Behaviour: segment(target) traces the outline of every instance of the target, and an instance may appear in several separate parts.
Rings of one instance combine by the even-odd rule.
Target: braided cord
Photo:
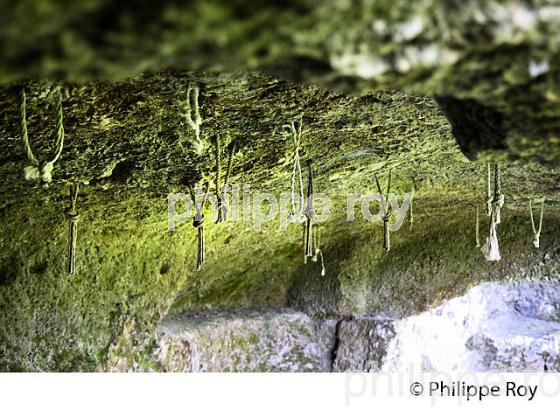
[[[313,234],[314,238],[313,240],[314,244],[313,244],[315,249],[314,254],[312,258],[312,261],[316,263],[320,257],[321,265],[321,276],[325,276],[326,272],[326,270],[324,262],[324,256],[322,251],[320,247],[320,229],[316,227],[314,230]]]
[[[382,211],[383,211],[383,223],[384,227],[383,236],[383,242],[385,251],[389,253],[391,246],[389,224],[390,219],[393,214],[391,209],[389,205],[389,198],[391,183],[391,178],[392,172],[391,168],[389,171],[386,194],[384,196],[383,194],[379,180],[376,174],[374,175],[379,195],[382,197],[384,203]]]
[[[304,195],[303,190],[303,180],[300,161],[300,151],[302,136],[302,117],[300,117],[299,126],[296,130],[295,122],[292,121],[291,125],[284,125],[283,128],[291,131],[294,147],[293,163],[291,181],[291,200],[292,214],[296,215],[302,213],[303,209],[302,199]],[[300,202],[298,206],[296,206],[295,199],[296,184],[299,184],[299,188]]]
[[[70,186],[70,206],[66,210],[66,214],[69,225],[68,253],[67,270],[67,274],[70,276],[74,274],[76,269],[76,256],[77,234],[77,223],[79,219],[79,215],[76,210],[76,206],[78,194],[79,185],[76,183]]]
[[[534,218],[533,214],[532,201],[529,201],[530,216],[533,232],[536,236],[539,236],[541,232],[544,212],[544,204],[545,200],[543,197],[541,204],[540,217],[539,222],[539,226],[538,231],[535,225]]]
[[[494,163],[494,193],[491,192],[491,167],[488,163],[488,178],[487,182],[488,192],[487,206],[488,214],[491,218],[490,231],[484,246],[481,249],[487,261],[499,261],[501,257],[499,250],[499,244],[497,226],[501,221],[500,211],[504,204],[504,196],[501,192],[501,172],[499,164]]]
[[[26,115],[26,95],[25,90],[22,90],[21,96],[20,109],[20,115],[22,134],[22,138],[24,145],[24,149],[27,156],[30,162],[38,167],[39,162],[33,153],[29,143],[28,132],[27,120]]]
[[[487,199],[489,199],[492,197],[491,184],[491,163],[488,163],[487,166]]]
[[[491,217],[493,208],[492,205],[492,201],[493,199],[491,187],[491,165],[489,162],[487,165],[487,176],[486,187],[487,185],[486,202],[487,216]]]
[[[62,94],[59,86],[57,89],[57,128],[56,149],[52,160],[41,162],[34,154],[29,142],[27,118],[26,113],[26,95],[25,90],[21,91],[20,116],[24,149],[29,161],[32,165],[24,168],[24,175],[27,180],[41,180],[49,184],[52,178],[52,171],[55,163],[60,157],[63,151],[65,132],[63,122],[63,117]]]
[[[204,263],[205,259],[205,245],[203,225],[200,225],[197,229],[197,258],[196,271],[200,271]]]
[[[202,122],[201,116],[199,110],[199,87],[195,86],[193,87],[189,86],[187,90],[186,107],[186,114],[184,115],[189,125],[195,132],[196,139],[200,142],[200,126]],[[192,97],[194,108],[194,120],[193,117],[191,107],[191,90],[193,93],[193,99]]]
[[[494,170],[495,176],[494,174],[495,182],[495,196],[497,197],[502,194],[501,193],[501,174],[500,165],[497,163],[495,163]]]
[[[387,189],[385,194],[383,194],[379,180],[376,174],[374,175],[379,195],[382,197],[384,202],[382,212],[383,210],[383,219],[388,220],[391,215],[391,209],[389,205],[389,197],[391,185],[392,172],[391,168],[389,171],[387,185]]]
[[[58,115],[57,122],[57,136],[56,145],[57,149],[54,158],[50,162],[54,164],[60,157],[62,153],[64,141],[65,133],[63,122],[63,112],[62,99],[62,95],[60,87],[57,90],[57,94],[58,98],[57,103],[57,111]]]
[[[476,211],[476,227],[475,231],[476,247],[479,248],[480,246],[480,227],[479,208],[477,204]]]
[[[413,199],[411,199],[410,206],[409,223],[410,223],[409,228],[409,230],[412,230],[413,228],[414,217],[413,212]]]
[[[75,184],[71,185],[70,190],[70,206],[68,209],[68,214],[75,215],[76,213],[76,205],[78,196],[79,186],[76,182]]]
[[[195,86],[194,91],[194,102],[195,120],[194,120],[196,125],[199,126],[201,125],[202,121],[199,109],[199,88]]]
[[[493,201],[493,206],[494,210],[493,217],[497,223],[501,223],[501,209],[504,204],[504,196],[501,192],[501,169],[499,164],[495,162],[494,169],[495,189]]]
[[[216,162],[215,179],[215,184],[216,194],[218,198],[220,195],[220,179],[221,159],[220,140],[219,136],[216,136],[215,141],[215,158]]]
[[[200,202],[196,200],[196,196],[197,192],[189,185],[188,189],[194,204],[195,210],[195,214],[193,218],[193,227],[197,228],[197,256],[196,271],[200,271],[204,263],[205,259],[205,253],[204,224],[204,220],[203,209],[206,202],[208,198],[209,186],[207,182],[205,191],[204,196]]]
[[[313,193],[314,195],[313,184],[312,161],[310,158],[307,162],[308,166],[308,179],[307,198],[306,221],[304,232],[305,236],[304,253],[304,260],[306,264],[308,257],[313,257],[314,252],[313,239],[313,219],[312,214],[314,217],[313,210]]]

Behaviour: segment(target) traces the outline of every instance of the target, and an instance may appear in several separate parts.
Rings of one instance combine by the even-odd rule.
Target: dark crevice
[[[503,115],[493,108],[484,105],[475,100],[469,99],[459,99],[449,96],[436,96],[435,98],[442,111],[452,126],[452,132],[462,152],[471,160],[476,159],[477,154],[484,151],[493,150],[497,151],[507,149],[506,142],[507,135],[503,127]]]
[[[347,320],[349,319],[342,318],[338,320],[337,321],[335,326],[334,335],[334,342],[330,355],[330,371],[334,373],[335,362],[336,362],[338,350],[340,346],[340,326],[343,321]]]

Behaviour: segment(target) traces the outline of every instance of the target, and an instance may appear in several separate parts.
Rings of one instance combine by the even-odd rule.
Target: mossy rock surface
[[[48,189],[23,180],[22,169],[27,164],[20,137],[18,90],[26,87],[30,142],[39,158],[47,157],[54,141],[56,81],[31,81],[0,89],[0,107],[4,120],[0,128],[0,227],[0,310],[0,368],[7,370],[81,370],[108,369],[120,345],[138,364],[156,348],[149,340],[139,345],[123,343],[122,334],[153,334],[158,323],[171,312],[290,306],[323,317],[384,313],[399,316],[419,311],[482,280],[521,277],[557,278],[559,261],[558,208],[560,177],[555,169],[532,163],[502,165],[503,190],[507,200],[500,231],[504,259],[501,264],[486,264],[474,241],[476,204],[484,211],[486,166],[466,160],[452,134],[450,126],[434,99],[388,91],[352,96],[259,74],[187,72],[178,71],[145,75],[121,82],[64,83],[65,147]],[[319,226],[327,276],[321,277],[318,263],[303,264],[302,227],[291,224],[283,231],[275,219],[255,231],[251,222],[215,224],[209,212],[205,226],[207,259],[202,271],[195,271],[196,232],[187,220],[173,233],[168,232],[167,195],[171,192],[186,192],[188,185],[214,177],[214,143],[235,145],[230,183],[250,184],[254,192],[269,192],[276,196],[289,191],[293,143],[281,128],[303,114],[302,159],[314,158],[317,190],[330,195],[332,216]],[[375,193],[374,173],[384,182],[389,169],[393,169],[393,191],[401,202],[407,192],[414,191],[414,222],[411,230],[408,219],[392,237],[393,247],[389,255],[382,250],[382,224],[360,220],[346,222],[346,195],[352,191],[363,195]],[[65,272],[68,228],[63,209],[68,206],[68,185],[80,181],[77,274],[69,278]],[[207,148],[201,155],[193,149],[194,132],[184,121],[186,91],[190,85],[200,87],[201,132]],[[531,249],[532,233],[527,210],[528,199],[547,198],[541,250]],[[485,237],[488,222],[482,217],[481,240]]]

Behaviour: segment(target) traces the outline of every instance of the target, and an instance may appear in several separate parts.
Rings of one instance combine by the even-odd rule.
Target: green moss
[[[483,279],[507,277],[506,267],[515,261],[530,276],[542,258],[542,272],[553,272],[557,258],[545,259],[548,252],[555,256],[559,176],[556,171],[536,166],[503,165],[503,181],[507,207],[500,230],[505,259],[502,265],[486,265],[474,245],[474,205],[483,202],[485,168],[465,160],[450,134],[450,127],[432,99],[383,91],[354,98],[252,74],[162,73],[118,83],[98,83],[82,87],[69,84],[65,105],[68,139],[62,159],[55,167],[54,182],[48,189],[30,186],[20,175],[25,160],[20,146],[16,95],[11,88],[0,89],[0,107],[6,119],[0,128],[0,170],[2,203],[0,207],[0,311],[0,368],[8,370],[102,370],[119,357],[142,368],[154,368],[149,356],[155,327],[169,311],[289,305],[327,315],[365,313],[389,310],[402,313],[417,310]],[[289,191],[292,147],[288,136],[281,134],[281,126],[302,112],[307,133],[302,148],[303,158],[315,157],[317,189],[331,196],[333,214],[321,227],[327,274],[323,279],[318,264],[303,264],[301,227],[292,225],[282,232],[275,220],[256,233],[249,224],[233,223],[215,225],[209,215],[206,223],[207,261],[201,272],[195,272],[195,231],[187,221],[174,233],[167,232],[167,195],[213,173],[212,155],[196,156],[186,143],[192,137],[180,123],[181,86],[193,81],[204,85],[202,108],[203,135],[210,140],[219,135],[231,135],[238,147],[230,183],[251,183],[254,191],[267,191],[276,195]],[[406,224],[393,237],[393,250],[386,256],[381,249],[381,225],[345,221],[345,195],[350,192],[375,193],[373,173],[383,176],[390,167],[394,173],[394,192],[400,196],[414,189],[415,226],[410,232]],[[48,149],[52,131],[48,117],[53,82],[28,82],[30,135],[39,153]],[[65,276],[67,184],[74,180],[86,181],[78,201],[79,210],[77,275]],[[542,251],[530,253],[530,228],[526,214],[527,200],[543,193],[549,197]],[[251,337],[242,348],[247,349],[254,341]]]

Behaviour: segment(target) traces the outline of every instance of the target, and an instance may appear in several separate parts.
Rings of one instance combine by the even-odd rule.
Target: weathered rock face
[[[546,282],[530,282],[510,284],[486,284],[475,287],[466,294],[419,315],[410,317],[395,323],[395,337],[389,342],[382,369],[389,371],[405,370],[448,371],[527,371],[560,370],[560,286]]]
[[[171,370],[371,370],[400,365],[397,358],[387,362],[409,329],[404,323],[367,318],[383,315],[398,319],[411,316],[465,292],[471,286],[490,280],[558,279],[560,260],[560,121],[560,6],[553,0],[208,0],[143,2],[142,7],[125,1],[97,0],[73,1],[31,0],[6,4],[0,16],[0,228],[0,370],[166,369]],[[168,233],[167,193],[184,192],[194,183],[214,180],[220,161],[232,152],[231,183],[250,184],[254,190],[278,195],[289,192],[294,146],[284,126],[303,115],[302,160],[314,159],[316,188],[331,197],[334,213],[319,228],[327,275],[321,277],[318,263],[303,264],[300,226],[291,223],[285,230],[273,221],[256,230],[253,224],[205,224],[207,259],[203,270],[195,271],[196,240],[189,222]],[[551,322],[531,338],[511,346],[481,325],[463,331],[456,343],[457,354],[466,349],[480,368],[533,368],[545,365],[534,357],[544,350],[552,356],[546,367],[556,369]],[[414,214],[392,238],[392,252],[383,252],[380,224],[346,220],[346,195],[352,191],[364,196],[375,192],[374,173],[383,179],[390,168],[393,172],[393,193],[400,199],[414,191]],[[503,261],[487,265],[475,243],[475,212],[485,204],[485,168],[478,160],[502,160],[503,188],[506,199],[499,231]],[[27,91],[27,116],[31,146],[41,161],[53,154],[58,86],[62,86],[65,145],[48,190],[24,180],[22,170],[30,163],[22,146],[19,91]],[[69,183],[82,182],[78,203],[77,276],[65,276]],[[529,199],[547,197],[540,249],[534,249],[527,209]],[[188,88],[200,89],[201,143],[187,120]],[[177,317],[185,318],[180,331],[156,338],[156,327]],[[263,319],[245,312],[236,317],[208,312],[238,312],[241,308],[263,313]],[[431,352],[427,367],[442,368],[439,352]],[[254,360],[239,345],[256,347]],[[484,217],[480,225],[481,237],[489,230]],[[337,317],[337,326],[318,317]],[[287,307],[306,313],[279,312]],[[204,311],[200,316],[173,314]],[[513,358],[514,350],[530,358]],[[414,362],[425,363],[408,350]],[[252,339],[262,333],[261,345]]]
[[[335,320],[321,320],[313,319],[304,314],[291,311],[254,311],[250,312],[223,312],[215,314],[181,314],[166,318],[158,328],[160,349],[156,354],[164,370],[183,371],[277,371],[289,372],[318,371],[323,372],[331,370],[331,356],[334,346]]]
[[[499,264],[487,264],[475,244],[475,206],[483,207],[485,167],[466,160],[452,137],[449,125],[433,99],[386,91],[351,97],[258,74],[219,74],[176,72],[145,75],[128,81],[81,84],[64,83],[63,106],[67,134],[63,154],[55,166],[52,183],[46,189],[23,179],[22,170],[28,164],[21,140],[17,86],[0,88],[0,108],[6,120],[0,125],[0,227],[0,357],[0,368],[10,370],[76,370],[153,368],[140,359],[152,351],[156,327],[170,312],[291,307],[311,315],[354,317],[382,314],[397,318],[413,315],[482,281],[536,278],[557,279],[560,249],[558,214],[560,177],[555,169],[536,165],[503,164],[502,174],[506,202],[500,231],[503,259]],[[196,233],[186,219],[173,233],[168,232],[168,192],[183,192],[194,182],[213,180],[216,167],[215,144],[235,145],[230,183],[251,184],[254,192],[289,193],[294,143],[282,127],[303,114],[305,135],[300,152],[303,159],[314,158],[316,188],[332,199],[332,215],[319,226],[326,270],[324,278],[319,264],[302,262],[301,226],[290,223],[284,231],[276,219],[255,230],[252,222],[215,224],[210,214],[205,227],[207,256],[203,270],[195,271]],[[408,216],[401,229],[392,235],[392,251],[383,251],[382,225],[362,219],[357,205],[355,221],[347,221],[347,194],[355,192],[363,196],[375,193],[374,173],[384,179],[388,169],[393,169],[393,192],[400,200],[414,190],[414,225]],[[34,151],[42,158],[52,153],[57,82],[31,81],[23,84],[27,91],[29,134]],[[68,185],[75,180],[82,182],[78,203],[77,275],[69,277],[65,272],[68,226],[63,210],[68,206]],[[194,132],[184,121],[186,90],[189,86],[200,86],[201,134],[207,149],[200,154],[193,148]],[[547,196],[540,250],[533,248],[527,200]],[[126,360],[113,359],[121,351],[133,350]],[[137,346],[134,334],[151,336]],[[487,220],[481,220],[481,238],[487,230]],[[376,362],[377,352],[361,361]],[[340,368],[351,368],[340,359]]]
[[[337,319],[311,318],[304,314],[291,311],[265,311],[223,312],[199,314],[181,314],[166,318],[159,327],[156,348],[150,353],[156,369],[171,371],[320,371],[349,372],[406,371],[410,373],[425,371],[436,372],[465,372],[503,371],[507,372],[560,370],[560,285],[537,281],[502,284],[487,283],[475,287],[462,296],[450,300],[421,314],[399,319],[364,317]]]
[[[380,371],[387,354],[388,345],[395,335],[394,326],[394,320],[389,319],[369,318],[352,318],[352,319],[340,321],[337,328],[337,348],[334,355],[333,370],[342,372],[347,371],[373,372]]]

